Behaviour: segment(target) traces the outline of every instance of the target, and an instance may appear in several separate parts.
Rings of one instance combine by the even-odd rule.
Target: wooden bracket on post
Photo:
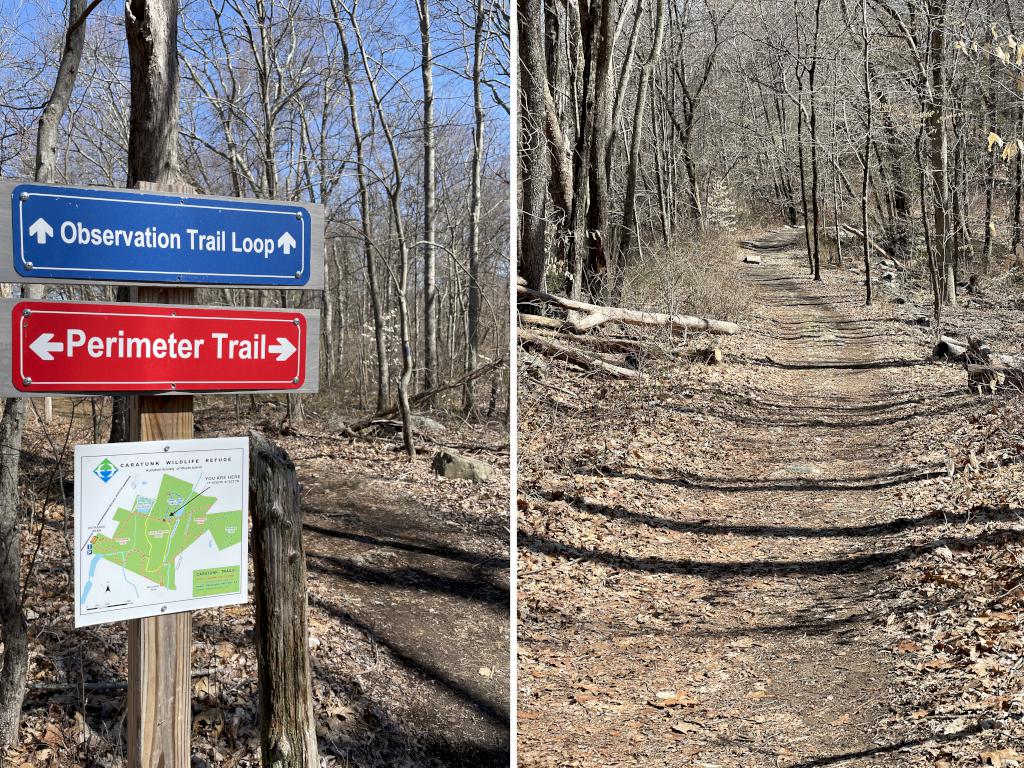
[[[180,612],[129,621],[128,639],[128,768],[189,768],[191,764],[191,612]],[[129,440],[136,441],[191,439],[194,435],[193,397],[188,395],[130,397],[128,403]],[[148,303],[194,304],[194,289],[172,286],[132,288],[132,300]],[[186,184],[163,185],[142,183],[140,189],[191,194],[192,188]]]

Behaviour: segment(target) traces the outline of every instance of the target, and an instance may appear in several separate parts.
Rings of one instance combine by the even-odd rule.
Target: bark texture
[[[127,186],[132,187],[141,181],[174,182],[178,181],[178,129],[179,121],[177,23],[179,8],[178,0],[128,0],[125,4],[125,23],[129,54],[131,111],[129,120],[128,169]]]
[[[531,299],[556,306],[569,312],[568,326],[577,333],[587,331],[609,322],[618,322],[630,325],[669,327],[672,331],[694,332],[701,331],[719,335],[733,335],[739,331],[739,326],[731,322],[683,315],[649,312],[591,304],[533,290],[520,285],[517,289],[521,299]]]
[[[537,0],[519,0],[517,11],[517,20],[519,35],[519,117],[520,221],[518,274],[525,279],[529,288],[546,291],[545,277],[547,261],[546,246],[546,218],[545,203],[550,174],[550,166],[546,135],[546,122],[547,106],[545,98],[547,88],[541,3]]]
[[[0,623],[4,648],[0,678],[0,745],[7,746],[16,743],[27,674],[27,625],[22,606],[20,583],[21,548],[17,514],[19,463],[25,402],[19,398],[8,398],[5,403],[3,416],[0,420]]]
[[[256,432],[250,432],[250,506],[253,521],[252,540],[255,580],[256,647],[258,666],[260,747],[265,768],[317,768],[319,763],[312,703],[310,665],[308,650],[308,617],[305,558],[302,537],[302,513],[299,500],[299,488],[294,465],[284,451]]]
[[[5,403],[0,423],[0,636],[4,649],[0,670],[0,751],[17,740],[28,666],[27,625],[23,611],[20,581],[20,535],[18,529],[18,485],[20,452],[26,400],[10,397]],[[35,179],[42,182],[53,182],[59,124],[68,106],[80,64],[85,41],[87,5],[86,0],[70,0],[68,28],[53,89],[40,115],[37,131]],[[37,285],[26,285],[23,289],[24,298],[42,298],[42,287]]]

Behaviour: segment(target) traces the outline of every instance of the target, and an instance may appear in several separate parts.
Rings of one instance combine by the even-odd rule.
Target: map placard
[[[247,602],[249,438],[193,439],[75,446],[75,627]]]

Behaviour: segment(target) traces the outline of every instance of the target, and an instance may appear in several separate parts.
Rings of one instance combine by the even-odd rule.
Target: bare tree
[[[7,398],[0,420],[0,456],[0,627],[4,648],[0,673],[0,750],[11,745],[17,738],[28,667],[28,636],[20,585],[21,563],[20,531],[18,526],[19,468],[26,400],[19,398]],[[45,182],[53,182],[58,128],[69,105],[84,47],[88,6],[86,0],[70,0],[68,8],[68,27],[53,88],[38,121],[35,168],[35,180]],[[41,298],[41,286],[27,285],[24,289],[25,298]]]
[[[426,390],[433,390],[437,384],[437,296],[435,250],[435,208],[436,186],[434,124],[433,56],[431,44],[431,21],[429,0],[417,0],[421,46],[421,61],[420,65],[423,93],[423,251],[424,277],[424,385]],[[433,404],[434,398],[430,397],[428,403]]]

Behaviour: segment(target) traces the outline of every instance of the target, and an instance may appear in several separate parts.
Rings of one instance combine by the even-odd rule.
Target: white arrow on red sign
[[[19,392],[97,392],[316,391],[305,386],[309,366],[319,358],[314,344],[319,334],[308,332],[307,324],[316,314],[297,310],[254,310],[227,308],[30,301],[9,303],[13,341],[9,383]]]
[[[267,351],[277,355],[277,361],[286,361],[295,353],[296,348],[287,338],[281,337],[276,337],[277,344],[267,346]]]
[[[54,333],[42,333],[35,341],[30,344],[29,348],[43,360],[49,361],[54,359],[53,352],[60,352],[64,350],[64,346],[63,342],[53,342]]]

